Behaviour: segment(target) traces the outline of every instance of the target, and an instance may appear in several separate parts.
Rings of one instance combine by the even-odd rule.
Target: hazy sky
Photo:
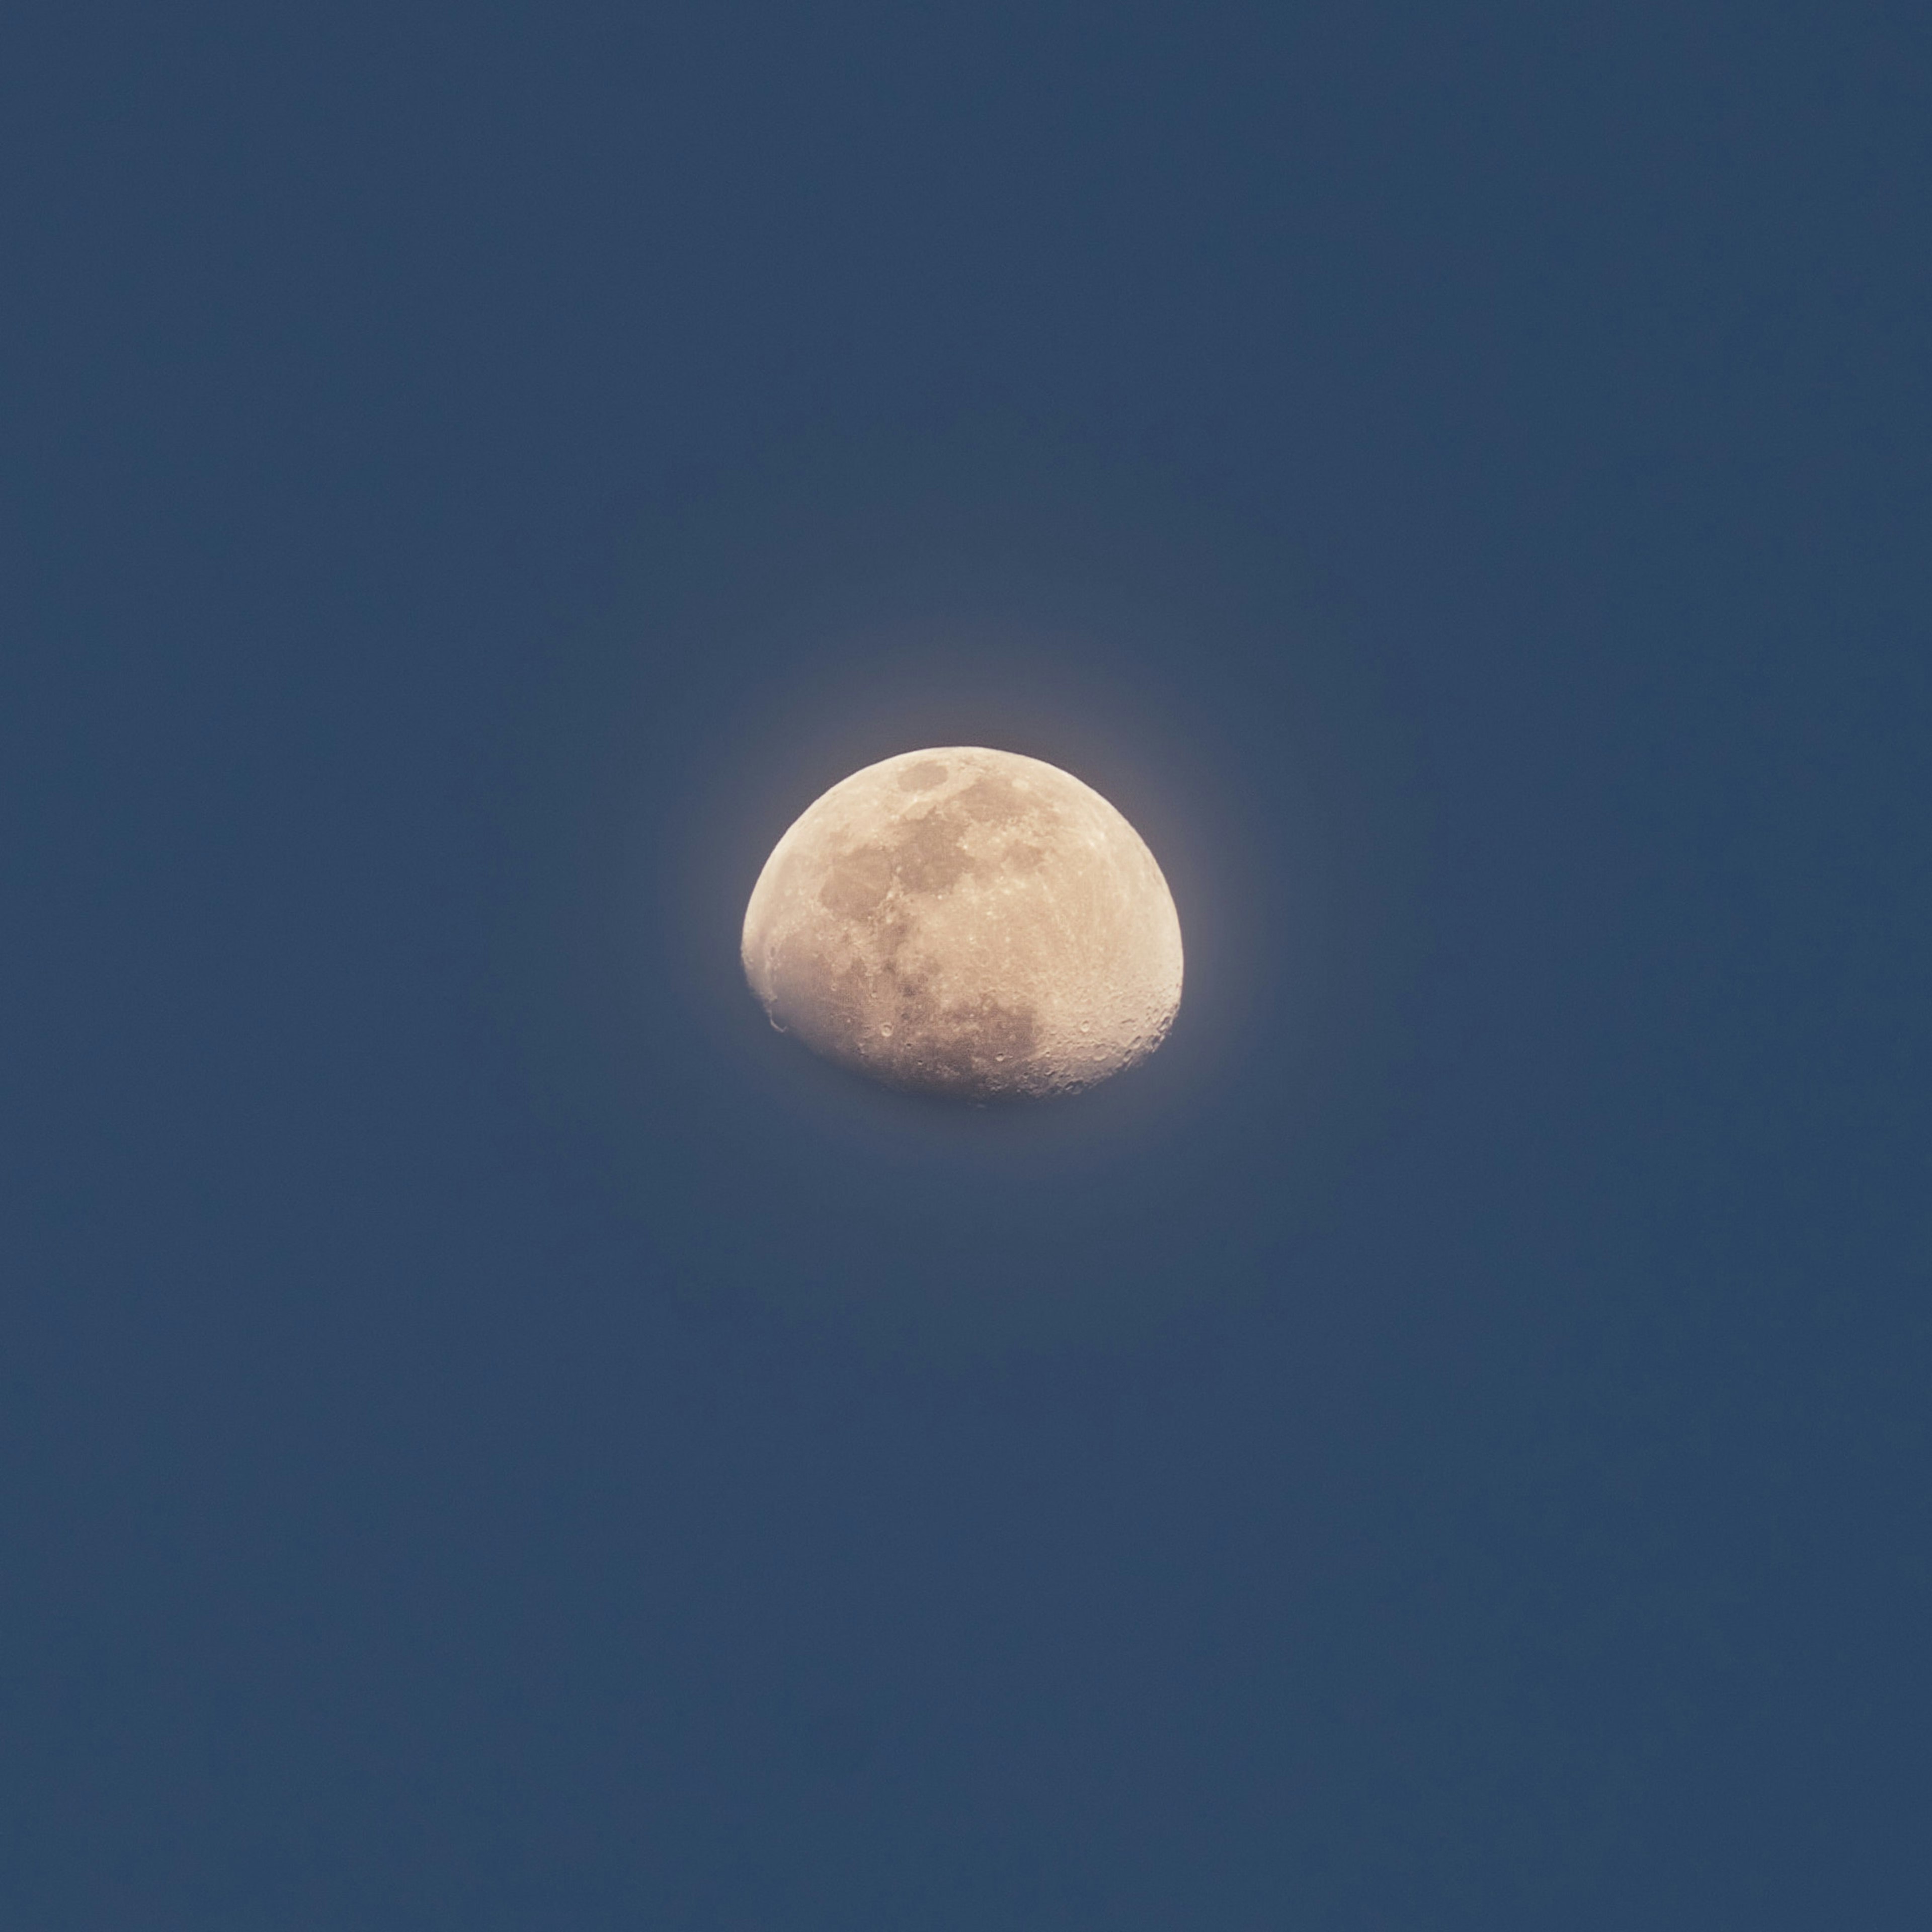
[[[0,1924],[50,1931],[334,1932],[338,1928],[1276,1930],[1905,1926],[1932,1911],[1928,1810],[1928,723],[1927,23],[1900,6],[925,8],[86,5],[0,27],[0,777],[7,897],[0,1426]],[[1092,1096],[1030,1115],[947,1108],[866,1088],[773,1034],[742,982],[738,922],[764,856],[804,806],[860,764],[929,743],[992,744],[1060,764],[1118,805],[1160,860],[1187,935],[1187,996],[1162,1052]]]

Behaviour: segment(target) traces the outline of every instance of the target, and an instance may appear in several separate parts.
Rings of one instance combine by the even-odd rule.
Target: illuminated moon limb
[[[863,769],[828,790],[785,832],[760,872],[746,914],[741,953],[748,981],[775,1026],[795,1034],[819,1054],[898,1087],[976,1099],[1049,1096],[1078,1090],[1143,1060],[1162,1042],[1178,1009],[1184,973],[1180,928],[1170,892],[1154,856],[1124,818],[1096,792],[1055,766],[1010,752],[958,746],[910,752]]]

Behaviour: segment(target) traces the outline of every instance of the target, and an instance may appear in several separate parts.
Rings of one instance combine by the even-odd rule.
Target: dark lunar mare
[[[839,855],[819,893],[820,902],[842,917],[866,924],[876,935],[879,962],[874,970],[855,962],[842,976],[841,994],[830,1024],[801,1024],[800,1034],[816,1048],[908,1089],[984,1097],[1035,1056],[1040,1036],[1036,1012],[1030,1005],[1001,1002],[987,995],[968,1003],[942,1004],[906,952],[916,926],[903,908],[907,896],[936,898],[950,893],[961,879],[984,869],[968,852],[963,836],[968,822],[1012,824],[1031,810],[1051,824],[1058,818],[1045,802],[1026,800],[1004,776],[988,773],[949,800],[906,820],[890,842],[857,844]],[[884,1060],[850,1053],[845,1043],[852,1018],[866,1010],[881,980],[892,990],[895,1032],[918,1038],[921,1048]],[[899,780],[906,789],[928,789],[944,781],[946,767],[935,762],[911,767]],[[1045,856],[1037,847],[1023,847],[1025,869],[1037,865]]]

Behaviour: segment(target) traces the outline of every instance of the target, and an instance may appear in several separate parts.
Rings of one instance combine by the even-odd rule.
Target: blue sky
[[[1924,1911],[1927,1363],[1925,26],[1908,8],[450,8],[405,1],[302,19],[223,5],[29,10],[4,28],[0,783],[7,801],[8,1252],[0,1320],[0,1918],[28,1928],[1624,1928],[1904,1924]],[[1070,769],[1125,811],[1167,872],[1189,946],[1181,1022],[1145,1067],[1061,1108],[976,1114],[866,1089],[772,1035],[738,974],[737,922],[764,854],[802,806],[860,764],[934,742],[997,744]]]

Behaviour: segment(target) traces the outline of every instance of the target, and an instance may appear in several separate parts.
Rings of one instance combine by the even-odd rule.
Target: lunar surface
[[[1181,934],[1172,896],[1154,857],[1125,818],[1096,792],[1055,766],[1018,754],[976,747],[913,752],[863,769],[828,790],[785,832],[758,877],[743,922],[742,961],[748,982],[773,1023],[824,1056],[900,1088],[980,1099],[1050,1096],[1083,1089],[1144,1058],[1165,1039],[1178,1006],[1184,974]]]

